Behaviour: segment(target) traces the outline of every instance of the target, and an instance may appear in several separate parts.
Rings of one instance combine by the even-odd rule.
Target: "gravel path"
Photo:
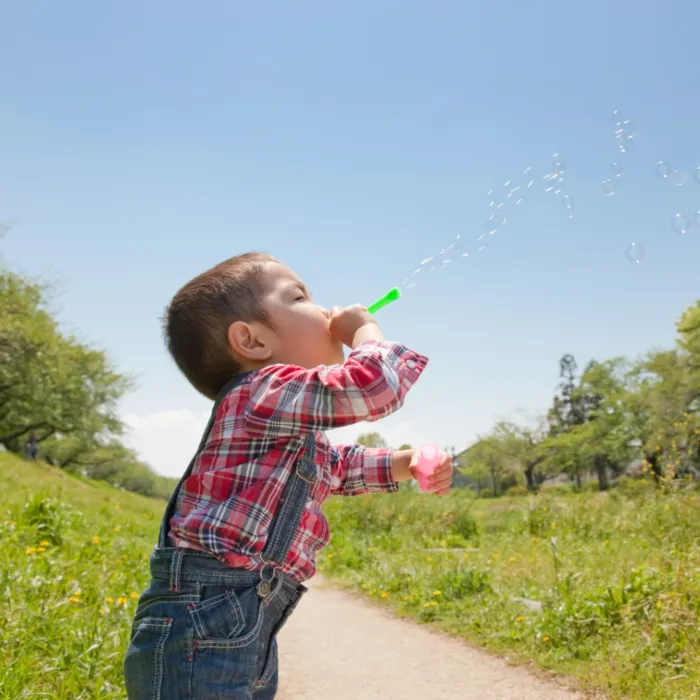
[[[511,667],[501,660],[470,648],[458,640],[436,633],[408,621],[397,619],[370,603],[330,587],[318,576],[312,581],[308,592],[280,634],[280,690],[277,697],[281,700],[578,700],[583,697],[541,680],[521,668]]]

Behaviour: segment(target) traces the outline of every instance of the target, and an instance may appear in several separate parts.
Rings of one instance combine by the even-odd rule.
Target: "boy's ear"
[[[227,336],[229,345],[235,354],[240,358],[256,362],[263,362],[268,360],[272,353],[272,349],[267,341],[265,335],[258,326],[258,324],[248,323],[241,321],[235,321],[228,327]]]

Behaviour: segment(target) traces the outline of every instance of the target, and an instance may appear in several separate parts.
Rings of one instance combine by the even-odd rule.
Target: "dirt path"
[[[459,642],[404,620],[394,618],[375,606],[330,587],[317,576],[280,635],[280,691],[277,697],[283,700],[579,700],[580,696],[539,680],[522,669],[510,667],[504,662],[472,649]]]

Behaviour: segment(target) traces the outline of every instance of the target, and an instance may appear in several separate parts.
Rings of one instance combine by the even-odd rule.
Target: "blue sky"
[[[674,213],[700,210],[700,182],[674,187],[652,173],[659,159],[692,173],[700,163],[697,39],[700,5],[680,0],[646,8],[631,2],[397,2],[201,2],[118,2],[6,3],[0,11],[0,218],[15,223],[0,252],[13,267],[57,281],[59,316],[83,337],[105,348],[121,370],[137,375],[140,388],[122,402],[134,445],[159,472],[177,476],[185,469],[210,406],[179,375],[164,351],[158,318],[172,295],[189,278],[225,257],[254,248],[270,251],[298,271],[321,304],[370,303],[460,233],[473,255],[427,277],[379,317],[386,334],[430,355],[431,364],[400,412],[376,426],[392,443],[430,441],[463,447],[498,419],[545,411],[557,381],[558,358],[570,351],[581,363],[671,345],[676,317],[699,296],[700,227],[681,237],[670,228]],[[530,165],[538,179],[504,226],[477,255],[475,242],[489,213],[489,188],[520,179]],[[623,155],[615,147],[611,114],[617,108],[635,124],[634,148]],[[554,151],[566,157],[565,190],[558,195],[542,191]],[[600,186],[615,161],[624,168],[616,196],[603,197]],[[634,240],[644,244],[647,256],[639,266],[627,261],[624,250]],[[569,219],[561,201],[565,192],[574,197],[574,219]],[[350,440],[369,426],[343,430],[337,439]]]

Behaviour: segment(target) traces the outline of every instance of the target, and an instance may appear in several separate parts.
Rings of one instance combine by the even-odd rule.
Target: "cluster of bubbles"
[[[564,190],[563,183],[566,170],[566,162],[563,156],[558,153],[552,154],[551,171],[544,175],[545,186],[544,191],[548,194],[552,194],[556,196],[562,194],[562,203],[569,218],[574,218],[574,198]]]
[[[461,259],[483,251],[488,247],[488,240],[507,225],[512,208],[520,205],[537,180],[530,166],[523,171],[518,183],[508,179],[504,184],[489,191],[489,214],[474,243],[472,252],[465,249],[465,239],[459,234],[447,245],[434,255],[424,258],[419,265],[402,283],[405,290],[416,287],[419,277],[439,269],[443,269]],[[575,202],[573,196],[564,190],[564,178],[566,171],[566,162],[562,154],[556,153],[551,156],[549,171],[543,176],[545,193],[561,197],[561,202],[568,217],[573,219]],[[625,154],[632,148],[635,136],[635,127],[629,119],[625,119],[619,110],[615,110],[611,118],[614,125],[614,141],[620,153]],[[691,178],[687,171],[674,169],[667,161],[659,161],[655,168],[656,175],[677,187],[685,185]],[[617,194],[624,169],[620,162],[611,162],[609,174],[601,183],[602,193],[606,198]],[[672,220],[672,229],[685,236],[694,226],[700,228],[700,210],[691,215],[676,213]],[[645,249],[642,243],[634,241],[626,248],[625,255],[632,262],[638,264],[645,258]],[[700,166],[696,166],[692,176],[693,181],[700,185]]]
[[[615,143],[620,153],[627,153],[633,146],[635,134],[634,126],[629,119],[625,119],[619,110],[614,110],[611,119],[614,125],[614,135]],[[613,162],[610,167],[610,175],[602,180],[601,187],[603,196],[610,197],[617,194],[620,180],[625,172],[620,162]],[[639,264],[645,256],[644,246],[638,242],[632,242],[625,250],[626,257],[632,262]]]
[[[489,203],[487,217],[472,245],[471,251],[465,248],[466,240],[458,233],[451,242],[435,254],[421,260],[419,266],[402,282],[402,287],[407,290],[415,287],[420,278],[439,269],[443,269],[461,259],[468,258],[487,249],[489,238],[497,233],[507,225],[512,209],[522,204],[528,191],[535,185],[536,179],[531,167],[527,167],[518,182],[507,180],[500,186],[491,189],[487,194]],[[563,177],[564,161],[559,155],[554,154],[552,172],[546,178],[558,181]],[[570,206],[574,207],[572,198]]]
[[[621,153],[625,153],[632,148],[635,132],[634,127],[631,121],[624,118],[619,110],[615,110],[612,115],[612,120],[615,126],[614,132],[616,145]]]
[[[625,153],[631,149],[634,141],[635,134],[634,127],[631,121],[624,118],[619,110],[615,110],[612,115],[611,119],[614,125],[614,136],[617,147],[621,153]],[[618,181],[622,177],[624,170],[621,164],[617,162],[613,162],[610,167],[610,175],[602,180],[602,191],[603,195],[608,197],[616,194],[618,190]]]

